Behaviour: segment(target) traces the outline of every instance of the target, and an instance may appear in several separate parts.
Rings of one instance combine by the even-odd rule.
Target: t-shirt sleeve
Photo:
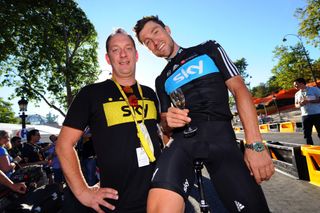
[[[213,59],[220,72],[221,73],[223,78],[225,81],[233,77],[240,75],[240,74],[237,68],[234,64],[230,59],[225,51],[219,43],[211,40],[207,42],[207,46],[210,57]]]
[[[320,95],[320,89],[318,87],[314,87],[314,92],[317,98],[318,97],[319,99]]]
[[[0,147],[0,156],[5,156],[6,154],[5,149],[2,147]]]
[[[90,101],[89,88],[87,87],[83,87],[79,92],[74,99],[68,110],[67,114],[63,123],[63,126],[66,126],[81,130],[84,130],[88,124],[90,115]]]

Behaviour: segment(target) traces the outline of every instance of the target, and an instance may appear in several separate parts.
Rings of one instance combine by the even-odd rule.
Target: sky
[[[100,77],[100,81],[107,79],[111,69],[105,61],[105,41],[109,34],[117,27],[123,28],[129,33],[134,36],[132,29],[138,19],[148,15],[158,15],[163,22],[170,27],[172,36],[179,45],[183,47],[193,46],[208,40],[215,40],[219,42],[233,62],[244,57],[248,64],[246,72],[253,77],[249,81],[252,87],[266,82],[271,76],[271,69],[276,65],[277,61],[273,59],[273,50],[280,45],[295,45],[299,40],[293,36],[288,36],[286,44],[281,41],[286,34],[298,34],[299,22],[294,13],[297,8],[306,6],[306,0],[223,0],[185,0],[181,1],[169,0],[124,0],[120,1],[102,0],[77,0],[78,5],[85,13],[94,26],[98,34],[98,59],[102,73]],[[136,78],[140,83],[154,88],[154,82],[155,78],[166,64],[165,60],[154,56],[136,40],[137,49],[139,53],[139,60],[137,64]],[[43,102],[37,107],[30,103],[28,109],[28,114],[39,114],[44,116],[49,112],[59,115],[57,111],[48,108]],[[304,44],[312,59],[320,57],[320,51],[309,45],[303,40]],[[6,100],[7,94],[14,91],[10,88],[0,88],[0,96]],[[13,99],[13,109],[18,113],[17,99]],[[60,117],[60,124],[64,118]]]

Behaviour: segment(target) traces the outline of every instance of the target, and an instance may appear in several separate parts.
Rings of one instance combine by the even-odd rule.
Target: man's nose
[[[127,54],[125,49],[121,49],[120,54],[121,57],[123,57],[127,56]]]

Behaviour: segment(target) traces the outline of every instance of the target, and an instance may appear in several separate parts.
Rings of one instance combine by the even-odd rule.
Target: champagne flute
[[[181,88],[177,88],[177,89],[173,91],[170,95],[171,100],[175,107],[179,108],[180,109],[184,109],[185,107],[185,97]],[[196,127],[191,127],[190,123],[186,124],[186,127],[184,131],[184,136],[186,137],[190,137],[194,136],[198,128]]]

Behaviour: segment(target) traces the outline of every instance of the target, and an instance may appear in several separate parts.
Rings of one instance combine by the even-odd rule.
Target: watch
[[[260,142],[256,142],[249,144],[245,144],[245,146],[244,144],[245,148],[250,149],[257,152],[261,152],[266,149],[264,143]]]

